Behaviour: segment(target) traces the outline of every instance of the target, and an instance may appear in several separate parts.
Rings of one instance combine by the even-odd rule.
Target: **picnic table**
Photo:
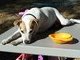
[[[15,53],[19,53],[34,54],[38,54],[52,56],[56,56],[67,57],[76,58],[80,58],[80,24],[75,24],[71,26],[68,26],[64,27],[57,31],[58,32],[68,32],[72,34],[74,38],[74,42],[66,44],[57,44],[53,42],[52,41],[48,36],[42,39],[40,39],[30,44],[22,44],[22,43],[16,46],[14,46],[11,44],[3,45],[0,43],[0,47],[0,51],[7,52]],[[17,27],[12,27],[12,28],[0,35],[0,42],[3,40],[4,39],[5,39],[12,34],[17,30]]]

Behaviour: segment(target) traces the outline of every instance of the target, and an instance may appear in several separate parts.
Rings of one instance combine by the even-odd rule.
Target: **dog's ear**
[[[14,20],[14,25],[18,26],[21,32],[24,33],[26,31],[26,27],[24,22],[21,20],[16,20],[15,22]]]
[[[14,23],[15,27],[17,24],[19,26],[21,22],[22,24],[22,20],[18,20],[14,21]]]
[[[39,23],[37,22],[39,21],[33,20],[33,22],[31,23],[35,24],[36,23],[37,27]]]
[[[33,20],[31,24],[31,28],[33,29],[35,25],[38,26],[38,21]]]

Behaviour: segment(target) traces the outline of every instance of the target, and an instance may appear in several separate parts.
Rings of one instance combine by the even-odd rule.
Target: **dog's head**
[[[37,31],[38,23],[36,20],[32,19],[33,20],[25,20],[27,21],[20,20],[16,20],[14,23],[15,26],[16,24],[19,28],[20,32],[22,36],[23,42],[26,43],[26,42],[29,43],[31,42],[32,35],[33,37],[35,35]]]

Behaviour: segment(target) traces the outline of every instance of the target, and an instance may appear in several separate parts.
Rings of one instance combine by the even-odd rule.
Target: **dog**
[[[33,8],[32,8],[26,12],[26,10],[20,20],[16,20],[14,23],[17,27],[18,25],[18,30],[11,36],[7,38],[7,39],[2,41],[3,46],[4,45],[12,41],[13,40],[15,40],[12,44],[14,45],[20,42],[26,43],[30,43],[31,41],[32,36],[36,36],[34,35],[39,32],[43,32],[50,28],[56,21],[57,19],[60,23],[60,24],[64,26],[67,25],[71,24],[77,22],[75,23],[80,23],[80,20],[74,19],[68,19],[64,18],[56,8],[50,7],[49,7],[35,8],[37,7]],[[15,38],[20,36],[21,34],[21,37],[20,38],[16,40],[15,39]]]

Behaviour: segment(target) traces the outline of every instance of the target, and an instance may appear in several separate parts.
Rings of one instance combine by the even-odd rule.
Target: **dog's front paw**
[[[19,42],[19,43],[14,41],[10,43],[15,46],[16,46],[22,42]]]
[[[6,39],[5,41],[4,39],[1,43],[4,45],[8,44],[7,43]]]
[[[19,44],[17,43],[13,41],[13,42],[10,43],[15,46]]]

